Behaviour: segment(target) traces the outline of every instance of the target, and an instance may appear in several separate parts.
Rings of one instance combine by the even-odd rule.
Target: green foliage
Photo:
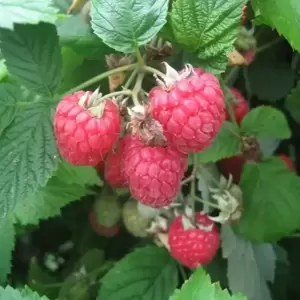
[[[264,159],[261,163],[255,164],[245,164],[240,184],[243,192],[243,205],[244,209],[241,220],[236,224],[235,229],[245,237],[251,240],[264,242],[265,241],[276,241],[300,228],[300,221],[299,217],[300,213],[299,199],[300,183],[299,177],[295,175],[293,171],[289,170],[284,162],[279,158],[272,157]]]
[[[0,258],[1,256],[0,265],[0,284],[2,285],[7,282],[6,281],[7,276],[10,272],[11,270],[12,252],[14,248],[15,244],[15,232],[13,224],[11,218],[3,219],[3,217],[0,221],[0,239],[2,244],[0,248]]]
[[[1,12],[0,27],[4,28],[13,29],[13,25],[16,23],[25,23],[36,24],[42,21],[50,23],[54,23],[57,17],[56,15],[57,11],[52,5],[52,0],[33,0],[29,1],[17,0],[0,0],[0,10]]]
[[[239,294],[233,295],[231,296],[227,290],[222,290],[218,283],[212,283],[209,276],[205,272],[200,266],[195,272],[189,279],[189,280],[185,282],[180,290],[176,290],[173,296],[170,297],[170,300],[178,300],[195,299],[218,300],[246,300],[246,298]]]
[[[1,83],[3,84],[0,84],[0,132],[1,132],[12,122],[15,115],[17,111],[16,103],[18,102],[21,97],[21,90],[19,90],[16,86],[9,84],[5,83]]]
[[[137,0],[132,0],[128,1],[124,0],[115,0],[108,2],[105,0],[92,0],[92,8],[91,12],[92,22],[92,27],[96,35],[100,37],[107,45],[116,50],[125,53],[132,53],[136,51],[138,47],[144,45],[152,39],[164,25],[166,20],[168,5],[168,1],[164,0],[153,0],[149,1]]]
[[[60,215],[61,208],[74,201],[79,199],[83,196],[94,193],[88,186],[101,183],[95,170],[90,167],[78,167],[70,165],[64,162],[61,162],[57,170],[44,187],[42,187],[31,197],[25,201],[18,203],[14,211],[15,219],[22,225],[38,224],[40,220],[46,219]]]
[[[292,0],[288,1],[282,0],[252,0],[256,13],[260,18],[263,22],[272,27],[277,29],[279,33],[286,37],[293,48],[300,52],[300,44],[299,37],[300,25],[299,21],[300,17],[300,8],[298,0]]]
[[[170,256],[165,249],[152,246],[147,246],[136,250],[126,256],[118,263],[102,278],[101,283],[102,283],[97,300],[99,299],[121,300],[139,298],[144,300],[161,299],[168,299],[176,287],[178,282],[178,277],[176,263]]]
[[[196,154],[198,163],[202,163],[215,162],[223,158],[234,156],[240,152],[240,130],[238,126],[230,122],[225,121],[222,127],[213,143],[210,147],[203,151]]]
[[[58,156],[53,134],[51,115],[52,107],[46,103],[40,102],[30,106],[16,114],[15,118],[11,124],[7,127],[0,140],[0,171],[1,175],[0,182],[0,212],[2,216],[10,211],[14,210],[15,205],[33,196],[39,187],[45,185],[47,181],[52,175],[53,171],[57,167]]]
[[[37,25],[16,25],[13,32],[3,28],[0,32],[0,46],[5,59],[8,70],[11,75],[16,77],[23,85],[39,94],[45,95],[51,97],[59,86],[61,78],[61,70],[62,64],[59,44],[55,26],[47,23],[40,23]]]
[[[35,292],[31,291],[28,287],[26,287],[22,290],[13,289],[11,286],[7,286],[6,288],[0,287],[0,299],[4,299],[19,300],[50,300],[45,296],[40,296]]]
[[[291,92],[285,102],[285,107],[287,110],[289,112],[296,122],[300,123],[300,83],[298,83],[297,87],[291,91]]]
[[[245,2],[240,0],[206,0],[202,1],[192,0],[176,0],[173,3],[169,21],[174,35],[177,42],[185,47],[195,55],[197,63],[203,68],[214,73],[220,73],[225,70],[228,60],[227,56],[233,49],[233,44],[235,41],[238,30],[238,26],[240,22],[242,8]]]
[[[274,137],[284,139],[290,138],[291,134],[287,120],[282,112],[274,108],[266,106],[260,106],[253,109],[246,115],[242,121],[241,128],[242,132],[248,135],[252,134],[258,137]]]
[[[229,287],[233,293],[240,292],[247,296],[247,300],[272,300],[269,288],[267,282],[273,283],[275,275],[276,257],[272,244],[255,244],[235,234],[229,225],[223,225],[221,230],[222,240],[222,251],[223,257],[227,259],[227,274]]]

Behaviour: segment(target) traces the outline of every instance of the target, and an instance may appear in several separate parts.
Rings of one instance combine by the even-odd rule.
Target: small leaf
[[[11,84],[6,83],[2,83],[1,85],[0,83],[0,133],[11,123],[14,117],[17,110],[17,108],[16,104],[21,98],[21,90],[17,87]]]
[[[240,294],[231,296],[227,290],[222,290],[218,283],[212,283],[210,277],[205,272],[203,268],[199,267],[189,279],[185,282],[180,290],[176,290],[174,294],[170,298],[170,300],[204,299],[207,300],[246,300],[246,298]]]
[[[287,110],[297,123],[300,123],[300,84],[299,82],[296,88],[292,90],[287,99],[285,102],[285,107]]]
[[[259,14],[263,16],[262,20],[270,26],[278,30],[279,34],[283,35],[289,42],[293,48],[300,52],[300,41],[299,39],[300,25],[299,21],[300,17],[299,0],[291,0],[287,1],[283,0],[254,0],[256,10]]]
[[[10,273],[12,264],[12,251],[14,250],[15,242],[15,230],[13,225],[12,220],[9,215],[9,218],[1,219],[0,224],[0,239],[2,244],[0,248],[0,255],[1,259],[0,266],[0,284],[2,285],[6,283],[7,275]]]
[[[176,39],[178,43],[186,47],[191,52],[195,54],[201,67],[213,73],[222,73],[226,68],[228,61],[227,55],[233,50],[233,43],[235,42],[241,18],[242,8],[245,3],[243,0],[204,0],[200,1],[192,0],[176,0],[173,4],[169,21]]]
[[[35,195],[30,198],[26,201],[19,203],[15,209],[14,214],[17,221],[23,226],[31,224],[37,225],[39,221],[60,215],[61,211],[61,208],[74,201],[79,199],[84,196],[93,193],[87,186],[87,184],[93,185],[94,184],[99,184],[100,181],[94,168],[88,167],[72,166],[64,162],[61,162],[58,169],[45,186],[40,188]]]
[[[107,45],[116,50],[125,53],[132,53],[136,51],[138,47],[144,45],[152,39],[166,23],[168,4],[168,0],[150,0],[146,1],[142,0],[113,0],[109,1],[105,0],[92,0],[91,19],[92,27],[96,35],[102,39]]]
[[[35,292],[31,291],[28,287],[25,287],[23,290],[15,289],[10,286],[6,286],[5,288],[1,287],[0,288],[0,299],[11,300],[50,300],[45,296],[40,296]]]
[[[227,267],[227,274],[229,287],[233,293],[241,292],[246,295],[248,300],[272,300],[271,294],[266,281],[272,282],[274,281],[276,262],[276,254],[271,244],[254,244],[251,242],[242,238],[234,233],[229,225],[223,225],[221,231],[223,257],[228,260]]]
[[[282,112],[272,107],[264,106],[260,106],[253,109],[243,118],[241,126],[241,131],[247,135],[252,134],[258,137],[274,137],[284,139],[290,138],[291,134],[290,129],[286,118]]]
[[[136,299],[150,300],[155,299],[168,299],[178,284],[178,279],[177,266],[176,262],[172,259],[167,250],[166,249],[153,246],[150,246],[138,249],[126,256],[107,273],[101,280],[102,284],[97,299],[121,300]]]
[[[25,23],[36,24],[42,21],[49,23],[54,23],[57,17],[56,14],[58,10],[52,6],[52,0],[32,0],[28,1],[20,0],[0,0],[0,27],[10,29],[12,30],[15,23]]]
[[[240,148],[239,129],[236,125],[230,122],[225,121],[221,129],[218,134],[213,143],[210,147],[205,150],[201,152],[196,154],[197,156],[197,161],[201,163],[215,162],[223,158],[234,156],[240,152]]]
[[[0,29],[0,38],[1,42],[0,47],[4,56],[9,73],[17,78],[23,85],[39,94],[48,95],[46,96],[52,97],[54,93],[60,85],[61,77],[62,62],[58,38],[55,26],[47,23],[40,23],[37,25],[16,25],[13,31],[5,29]]]
[[[271,242],[276,241],[283,237],[292,233],[300,227],[299,215],[300,215],[299,197],[300,189],[300,178],[295,175],[280,158],[274,157],[264,159],[260,164],[245,164],[240,184],[243,192],[243,203],[244,209],[241,220],[233,227],[241,234],[251,240],[265,242]]]
[[[3,133],[0,139],[0,215],[4,215],[14,209],[15,205],[33,196],[33,195],[39,187],[45,185],[47,181],[51,176],[54,169],[56,168],[58,159],[57,149],[55,144],[52,125],[51,111],[52,107],[44,103],[37,103],[33,106],[28,106],[26,110],[23,110],[16,114],[15,118]]]

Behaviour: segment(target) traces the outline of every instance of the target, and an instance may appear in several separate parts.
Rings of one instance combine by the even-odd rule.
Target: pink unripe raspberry
[[[109,100],[97,104],[97,100],[101,97],[96,90],[96,93],[80,91],[64,97],[57,106],[54,118],[54,131],[58,148],[63,158],[70,163],[76,165],[85,165],[96,166],[103,160],[105,156],[111,149],[113,145],[119,138],[121,123],[117,105],[113,101]]]
[[[167,71],[165,77],[161,79],[157,79],[159,86],[152,88],[149,94],[150,110],[153,118],[162,124],[165,136],[170,144],[183,153],[196,152],[202,151],[206,148],[213,142],[221,127],[225,119],[225,106],[223,93],[217,78],[212,74],[204,72],[200,69],[195,70],[190,66],[186,66],[186,69],[178,72],[166,64]]]

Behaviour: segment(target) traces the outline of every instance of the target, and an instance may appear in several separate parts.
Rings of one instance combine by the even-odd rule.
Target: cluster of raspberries
[[[203,151],[211,145],[218,133],[226,117],[224,96],[218,80],[214,75],[188,65],[183,70],[177,71],[166,64],[166,74],[162,77],[156,77],[157,85],[149,91],[148,102],[145,106],[145,122],[135,122],[133,113],[130,123],[143,125],[139,127],[129,131],[115,99],[106,99],[99,102],[100,95],[91,92],[79,91],[64,97],[57,107],[54,119],[54,127],[57,144],[62,157],[71,164],[94,166],[99,169],[103,167],[104,178],[113,188],[128,187],[132,195],[137,201],[154,208],[159,208],[168,206],[175,200],[187,167],[188,154]],[[191,267],[201,263],[207,263],[215,254],[219,245],[218,232],[214,226],[212,230],[205,231],[196,227],[185,232],[178,216],[171,225],[169,242],[172,255],[186,265]],[[212,246],[208,239],[213,239],[214,249],[211,249],[205,259],[199,257],[198,252],[203,255],[202,248],[193,252],[193,258],[189,254],[189,245],[194,248],[195,242]],[[143,134],[143,127],[147,127],[149,121],[147,135]],[[196,219],[200,222],[205,217],[199,215]],[[188,237],[192,243],[186,244]],[[164,139],[157,139],[156,136],[162,136]],[[153,128],[149,124],[157,124]]]

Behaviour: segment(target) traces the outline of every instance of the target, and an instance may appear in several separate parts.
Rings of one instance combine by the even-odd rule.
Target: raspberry
[[[119,114],[117,105],[111,100],[107,100],[101,103],[97,106],[92,106],[99,98],[97,91],[95,93],[80,91],[64,97],[57,106],[54,118],[54,129],[58,148],[63,158],[70,163],[76,165],[86,165],[95,166],[100,163],[111,149],[113,145],[118,139],[120,133],[121,121]]]
[[[293,161],[286,155],[282,154],[278,156],[286,163],[286,164],[290,170],[295,171],[296,171]]]
[[[191,268],[195,268],[200,265],[206,265],[214,258],[220,245],[220,239],[217,227],[214,222],[210,220],[207,216],[198,212],[195,216],[196,220],[196,224],[201,226],[194,228],[184,229],[182,216],[177,216],[171,225],[168,234],[168,240],[171,255],[181,263],[187,267]]]
[[[91,210],[89,216],[89,221],[93,231],[100,235],[102,235],[106,237],[112,237],[118,234],[120,230],[120,228],[119,224],[109,227],[104,226],[98,223],[96,214],[95,213],[93,210]]]
[[[128,181],[124,171],[123,161],[124,149],[124,142],[125,141],[121,140],[115,152],[113,152],[109,153],[107,157],[105,162],[104,177],[107,183],[109,183],[112,187],[117,188],[122,188],[127,186],[128,185]]]
[[[228,178],[231,173],[233,180],[233,182],[237,184],[239,183],[243,168],[245,161],[243,157],[241,156],[232,156],[234,157],[225,158],[219,161],[218,164],[219,167],[223,175]]]
[[[249,112],[249,108],[248,104],[246,100],[240,92],[240,91],[235,88],[231,88],[230,90],[233,95],[234,99],[232,102],[232,106],[235,117],[236,120],[238,124],[240,124],[245,115]],[[230,121],[231,119],[229,114],[226,110],[226,119]]]
[[[154,119],[161,123],[166,137],[170,145],[174,146],[183,153],[196,152],[202,151],[210,145],[213,141],[221,127],[225,118],[225,111],[224,96],[217,78],[212,74],[203,72],[200,68],[195,72],[191,66],[186,66],[185,69],[178,72],[166,64],[167,71],[165,76],[162,80],[157,79],[159,86],[152,88],[149,94],[150,106],[150,111]]]
[[[180,188],[181,181],[187,166],[187,157],[175,150],[169,147],[147,146],[135,136],[127,137],[127,143],[124,158],[124,168],[129,180],[129,186],[132,196],[137,200],[144,204],[155,208],[167,206],[174,201]]]
[[[150,226],[151,220],[152,219],[143,217],[139,212],[137,206],[138,202],[133,200],[128,200],[124,205],[122,211],[122,217],[124,225],[128,232],[132,234],[133,236],[138,237],[146,237],[147,233],[146,229]]]

